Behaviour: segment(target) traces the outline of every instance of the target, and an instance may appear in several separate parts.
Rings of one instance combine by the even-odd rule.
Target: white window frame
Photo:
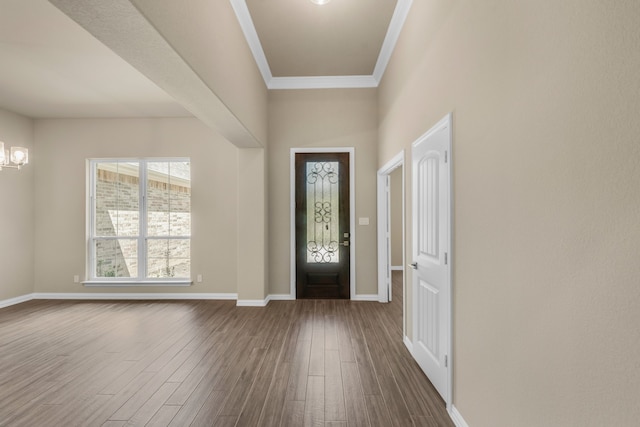
[[[177,239],[184,240],[185,236],[177,237],[165,236],[159,237],[155,236],[147,237],[147,164],[157,162],[191,162],[189,157],[172,157],[170,158],[110,158],[88,159],[87,164],[87,200],[86,261],[86,280],[82,282],[85,286],[188,286],[193,284],[192,278],[147,278],[147,254],[146,247],[148,239]],[[139,163],[139,213],[140,217],[138,238],[138,278],[129,277],[123,278],[116,277],[108,278],[95,276],[95,234],[95,206],[96,168],[99,163],[132,163]],[[188,237],[191,242],[191,234]],[[119,238],[115,235],[114,239]]]

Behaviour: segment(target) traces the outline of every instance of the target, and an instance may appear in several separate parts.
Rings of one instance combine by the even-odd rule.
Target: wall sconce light
[[[0,141],[0,171],[4,168],[21,169],[22,165],[28,164],[28,149],[23,147],[14,146],[9,149],[5,150],[4,143]]]

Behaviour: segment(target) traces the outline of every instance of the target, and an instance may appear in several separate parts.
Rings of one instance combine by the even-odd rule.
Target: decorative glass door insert
[[[338,242],[341,241],[339,233],[339,190],[338,186],[339,178],[339,171],[338,162],[306,162],[306,168],[307,180],[306,184],[307,198],[307,263],[339,263],[340,249]]]

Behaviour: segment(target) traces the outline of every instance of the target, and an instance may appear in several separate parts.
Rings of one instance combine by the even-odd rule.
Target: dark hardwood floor
[[[112,302],[32,301],[0,310],[0,426],[297,426],[453,426],[438,395],[403,345],[401,337],[401,307],[399,319],[396,305],[402,298],[395,296],[392,304],[325,300],[273,301],[266,308],[236,307],[234,301]]]
[[[403,283],[403,271],[392,271],[392,287],[391,300],[388,305],[388,309],[393,320],[392,327],[395,327],[394,332],[402,336],[403,332],[403,304],[404,300]]]

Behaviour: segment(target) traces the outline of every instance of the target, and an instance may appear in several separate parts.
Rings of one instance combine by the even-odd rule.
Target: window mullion
[[[87,243],[89,255],[89,261],[87,266],[88,270],[87,276],[91,279],[96,278],[96,253],[95,249],[96,227],[96,197],[97,175],[96,177],[97,161],[90,161],[90,178],[89,211],[89,238]]]
[[[146,258],[147,250],[146,246],[147,242],[146,238],[147,232],[147,165],[146,161],[141,160],[139,170],[140,170],[139,187],[139,196],[140,200],[139,213],[140,219],[139,223],[138,244],[138,269],[139,279],[145,279],[147,276],[147,265]]]

